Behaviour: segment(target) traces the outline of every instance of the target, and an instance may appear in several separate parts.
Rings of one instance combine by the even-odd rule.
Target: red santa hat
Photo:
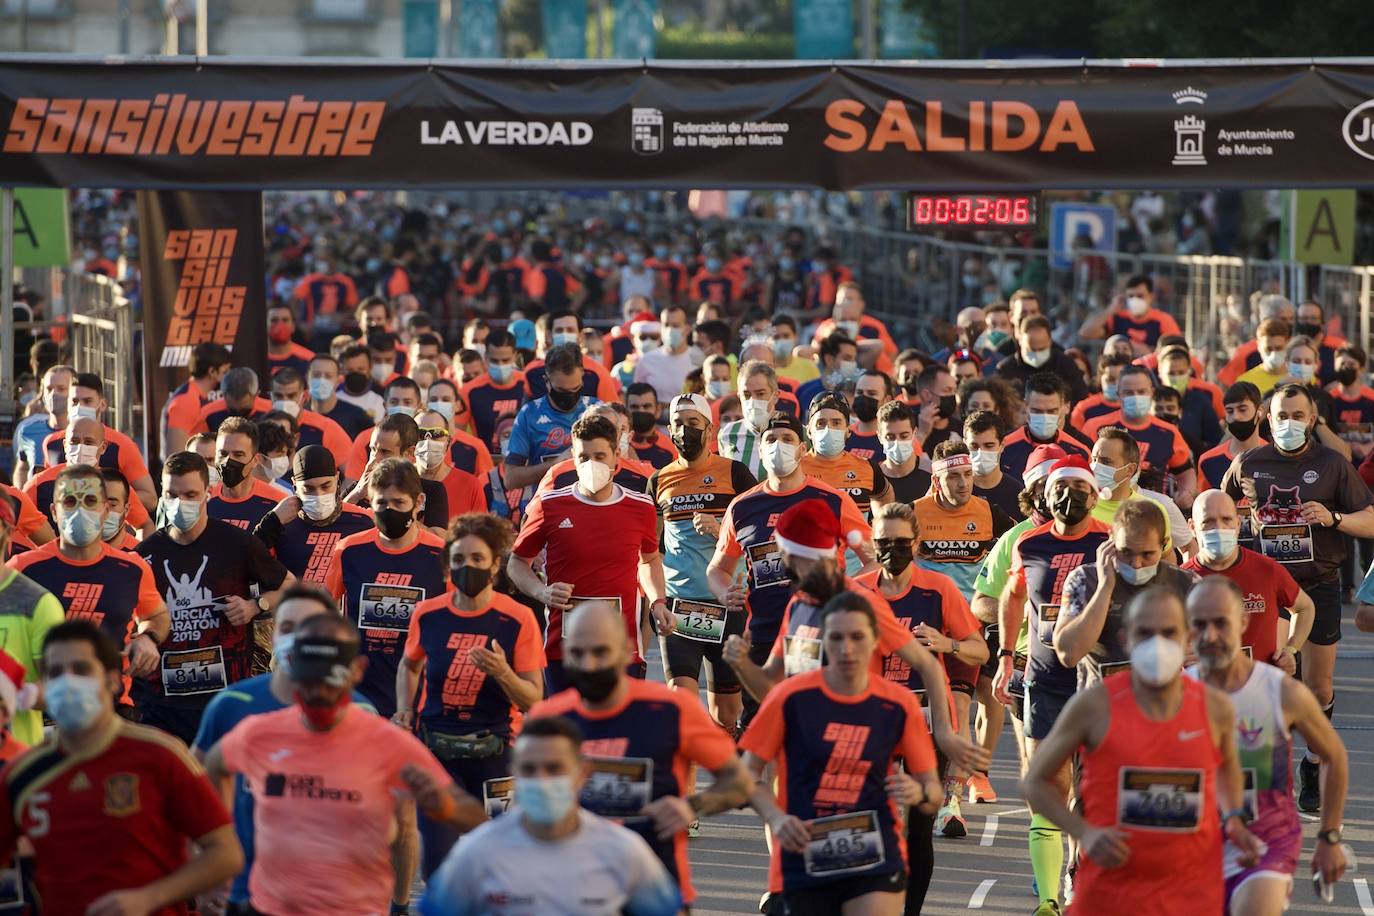
[[[1026,463],[1022,479],[1024,485],[1028,487],[1037,480],[1045,476],[1057,461],[1067,457],[1067,452],[1061,447],[1057,445],[1038,445],[1031,453]]]
[[[0,698],[11,716],[20,711],[31,709],[38,693],[37,684],[25,684],[26,670],[22,663],[7,653],[0,649]]]
[[[782,513],[775,528],[775,536],[778,544],[790,554],[809,559],[821,559],[827,556],[833,556],[842,540],[856,548],[863,540],[862,534],[856,530],[843,538],[838,515],[821,499],[809,499],[793,505]]]
[[[1084,458],[1077,456],[1071,456],[1059,460],[1051,467],[1046,484],[1047,491],[1059,480],[1067,480],[1078,479],[1083,480],[1096,489],[1096,482],[1095,477],[1088,463]]]

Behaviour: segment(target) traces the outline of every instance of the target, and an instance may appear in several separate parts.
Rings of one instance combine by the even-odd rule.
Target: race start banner
[[[1104,61],[925,63],[616,61],[610,62],[287,61],[167,58],[92,59],[0,54],[0,181],[23,186],[262,189],[478,187],[519,189],[756,188],[995,190],[1263,187],[1363,187],[1374,183],[1374,63],[1336,59],[1216,62]],[[648,0],[622,0],[616,10],[645,8]]]
[[[144,423],[147,455],[161,455],[161,409],[175,389],[189,378],[190,355],[197,344],[211,342],[223,344],[234,352],[234,365],[254,368],[264,389],[267,378],[266,304],[262,196],[259,192],[230,192],[144,191],[138,195],[143,297]]]

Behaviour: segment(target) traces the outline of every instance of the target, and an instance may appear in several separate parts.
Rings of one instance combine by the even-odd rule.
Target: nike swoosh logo
[[[1206,734],[1204,730],[1189,731],[1180,730],[1178,734],[1179,741],[1188,741]]]
[[[273,762],[277,762],[291,755],[291,749],[282,749],[269,754],[269,759]]]

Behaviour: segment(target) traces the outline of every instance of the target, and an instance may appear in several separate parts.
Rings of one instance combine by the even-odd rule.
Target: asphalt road
[[[1031,913],[1036,902],[1030,893],[1031,873],[1025,840],[1030,816],[1018,795],[1016,758],[1009,723],[990,773],[999,803],[963,807],[970,835],[960,840],[937,839],[935,873],[924,912],[934,914],[950,914],[976,910],[992,913]],[[1304,815],[1306,840],[1289,914],[1356,913],[1374,916],[1374,898],[1366,881],[1374,876],[1374,736],[1374,684],[1370,676],[1374,650],[1374,635],[1359,634],[1347,623],[1337,665],[1337,727],[1350,752],[1351,784],[1346,808],[1345,836],[1359,861],[1368,864],[1338,885],[1334,904],[1323,904],[1312,890],[1309,864],[1316,818]],[[749,811],[706,819],[699,838],[691,841],[690,856],[698,897],[692,913],[699,915],[756,913],[758,901],[766,886],[768,861],[761,822]]]

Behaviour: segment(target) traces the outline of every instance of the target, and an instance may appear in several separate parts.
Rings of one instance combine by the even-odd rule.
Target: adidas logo
[[[69,785],[69,791],[79,791],[86,790],[91,788],[91,783],[83,770],[73,778]]]
[[[560,523],[558,527],[561,529],[565,528],[570,529],[574,527],[572,522],[570,518],[564,518]]]

